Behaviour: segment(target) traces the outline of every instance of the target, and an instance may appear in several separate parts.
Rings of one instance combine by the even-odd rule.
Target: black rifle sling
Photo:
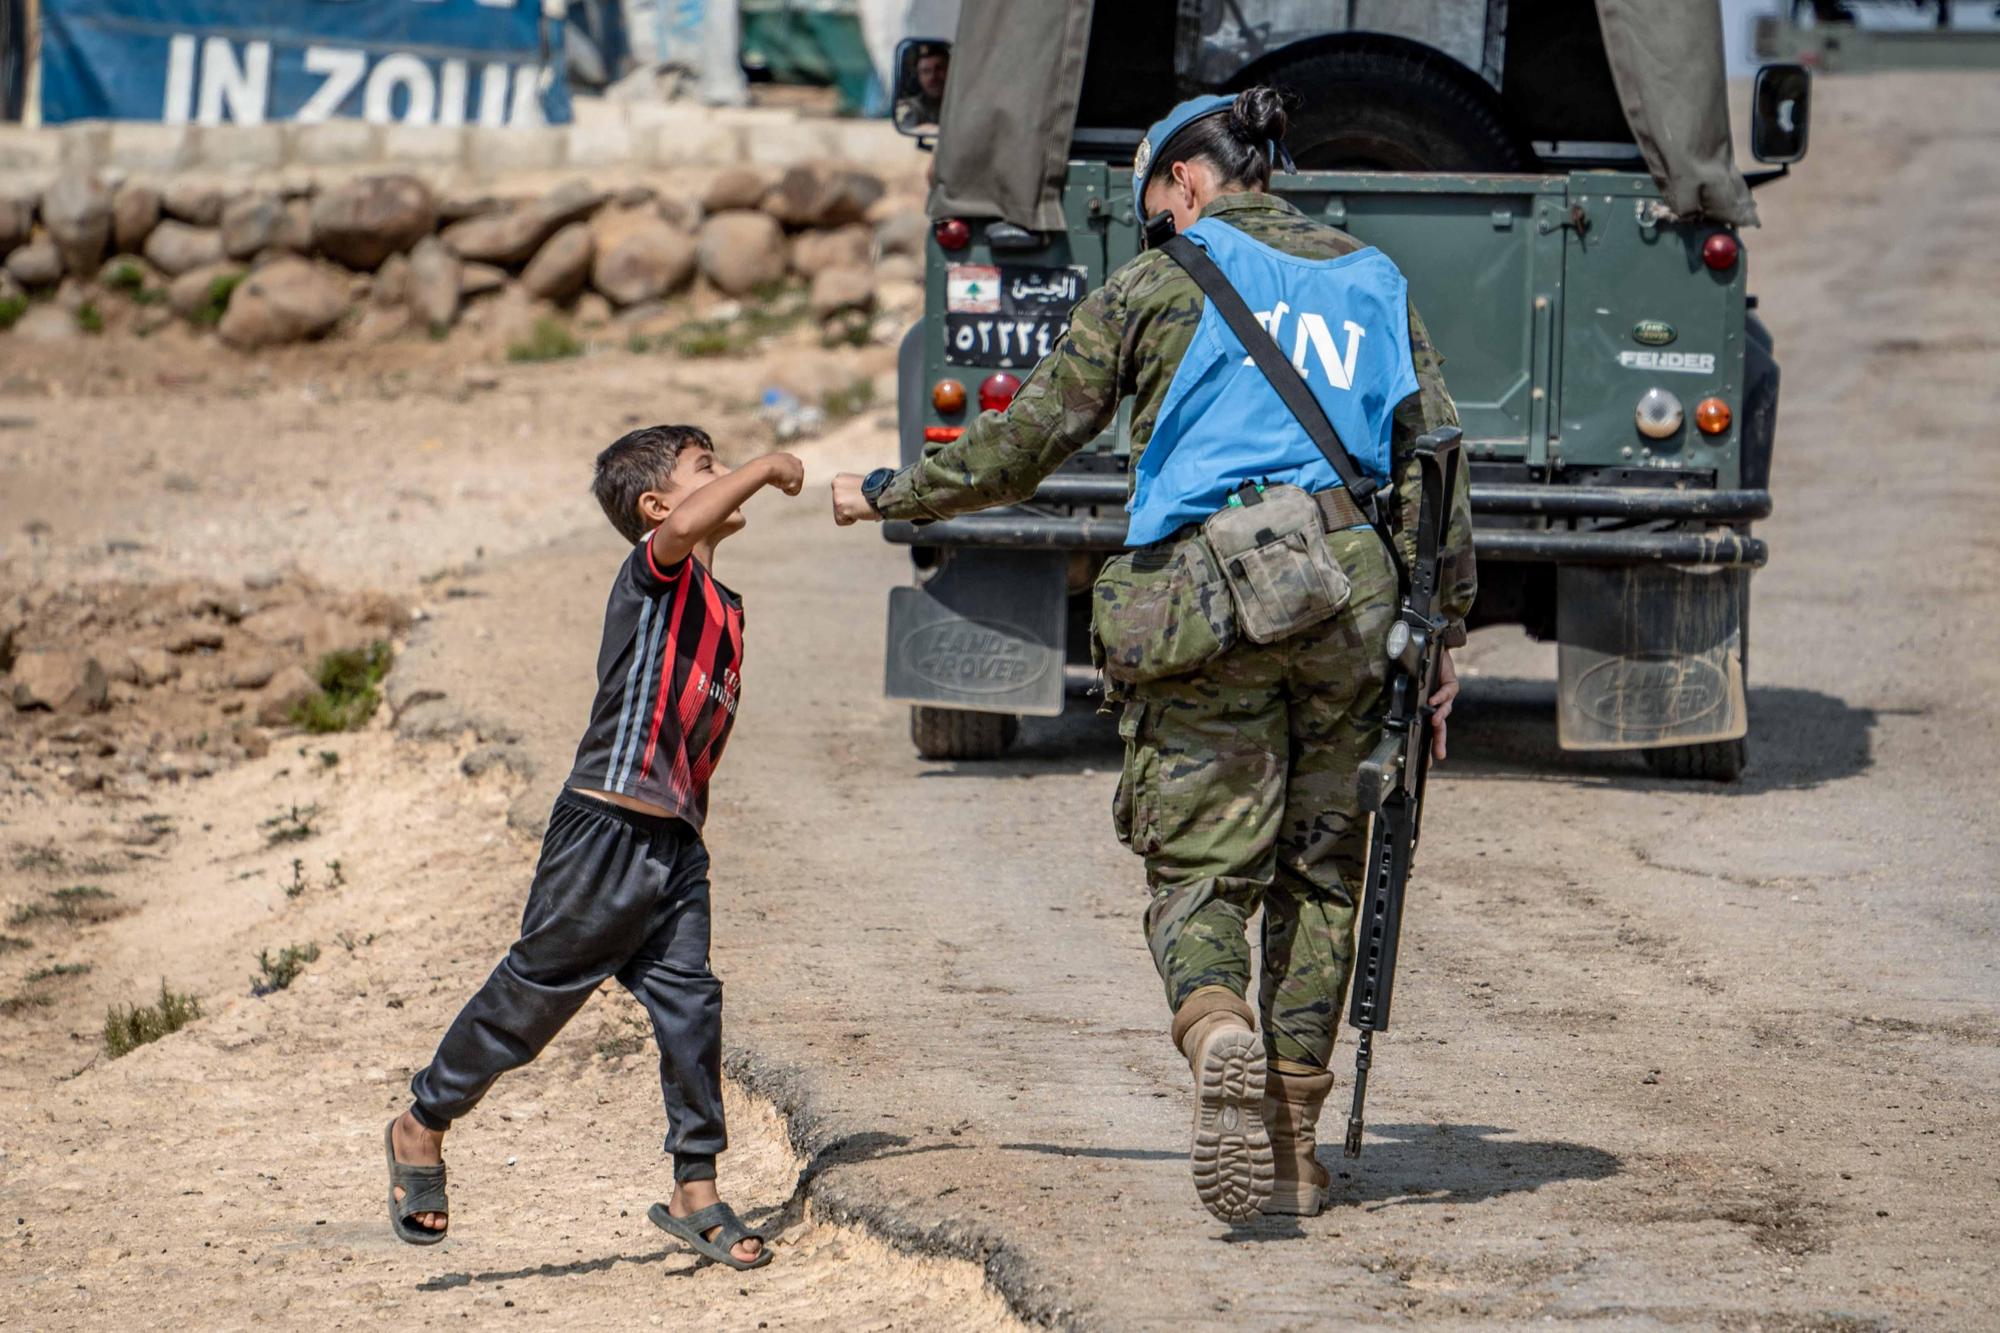
[[[1159,247],[1182,267],[1203,291],[1296,419],[1330,463],[1357,504],[1365,514],[1373,515],[1373,498],[1381,486],[1361,471],[1338,437],[1337,432],[1295,368],[1284,357],[1270,334],[1256,319],[1236,289],[1208,255],[1184,236],[1177,235]]]

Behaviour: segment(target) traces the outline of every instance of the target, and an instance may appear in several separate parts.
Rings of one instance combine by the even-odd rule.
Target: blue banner
[[[41,0],[41,97],[44,122],[99,118],[213,125],[359,118],[370,122],[452,126],[566,123],[570,118],[569,94],[563,71],[561,21],[545,17],[542,0]]]

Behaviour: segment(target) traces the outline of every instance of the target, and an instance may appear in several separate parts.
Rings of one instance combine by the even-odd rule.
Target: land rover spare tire
[[[919,756],[926,760],[983,760],[999,758],[1014,742],[1019,732],[1019,719],[1014,715],[920,706],[911,707],[911,736]]]
[[[1291,115],[1286,144],[1300,168],[1326,170],[1509,172],[1527,169],[1530,158],[1502,121],[1497,95],[1473,73],[1422,46],[1395,38],[1365,37],[1259,68],[1253,81],[1287,89],[1301,100]]]

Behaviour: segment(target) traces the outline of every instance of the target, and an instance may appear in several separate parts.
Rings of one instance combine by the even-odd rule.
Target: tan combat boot
[[[1328,1172],[1316,1159],[1316,1123],[1334,1082],[1331,1071],[1301,1072],[1309,1067],[1282,1060],[1268,1074],[1262,1112],[1269,1134],[1276,1166],[1271,1198],[1262,1207],[1266,1214],[1317,1216],[1326,1202],[1330,1181]]]
[[[1189,996],[1178,1009],[1172,1023],[1172,1038],[1189,1061],[1195,1082],[1196,1105],[1190,1164],[1198,1198],[1211,1213],[1224,1221],[1241,1222],[1255,1215],[1270,1195],[1273,1176],[1272,1146],[1263,1121],[1266,1068],[1262,1040],[1253,1029],[1254,1013],[1240,996],[1223,987],[1203,987]]]

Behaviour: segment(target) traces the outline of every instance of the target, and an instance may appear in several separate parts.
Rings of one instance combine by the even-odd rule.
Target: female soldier
[[[1314,1159],[1316,1118],[1333,1082],[1328,1068],[1349,967],[1368,830],[1357,806],[1357,768],[1380,738],[1388,627],[1396,615],[1397,579],[1388,551],[1320,452],[1184,269],[1155,249],[1128,262],[1074,309],[1066,336],[1031,374],[1005,412],[984,414],[959,438],[907,468],[833,480],[836,520],[939,519],[1029,499],[1042,479],[1112,423],[1120,398],[1133,397],[1130,547],[1099,582],[1096,625],[1124,700],[1125,763],[1113,814],[1119,838],[1145,858],[1151,896],[1144,927],[1173,1012],[1172,1037],[1189,1060],[1198,1092],[1191,1164],[1200,1200],[1231,1222],[1262,1211],[1313,1215],[1324,1204],[1328,1174]],[[1280,95],[1265,87],[1184,102],[1150,130],[1134,161],[1134,201],[1142,218],[1163,213],[1223,271],[1312,390],[1354,460],[1379,481],[1393,477],[1404,562],[1412,558],[1417,472],[1410,450],[1421,433],[1457,422],[1435,353],[1391,261],[1267,192],[1274,154],[1287,125]],[[1106,583],[1172,567],[1208,517],[1284,482],[1315,494],[1329,552],[1352,590],[1338,613],[1267,643],[1218,623],[1211,658],[1187,668],[1164,646],[1117,654],[1119,591]],[[1451,498],[1445,543],[1447,612],[1460,623],[1476,592],[1464,483]],[[1262,1022],[1245,1001],[1250,971],[1247,919],[1263,907]],[[1447,652],[1435,698],[1437,758],[1457,685]]]

